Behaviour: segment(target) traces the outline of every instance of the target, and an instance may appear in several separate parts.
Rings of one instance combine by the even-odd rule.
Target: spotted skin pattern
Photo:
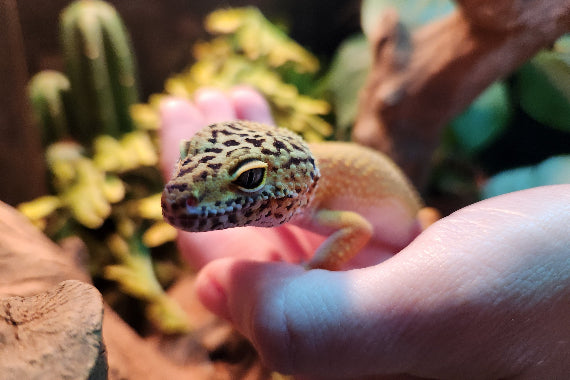
[[[185,231],[198,232],[245,226],[274,227],[290,221],[302,227],[328,236],[306,267],[337,270],[374,237],[381,236],[376,240],[390,243],[390,237],[401,241],[417,232],[416,215],[422,204],[416,192],[399,169],[390,159],[378,152],[350,143],[335,142],[308,144],[290,130],[247,121],[231,121],[207,126],[195,134],[192,139],[181,142],[181,154],[172,178],[165,186],[162,197],[163,216],[170,224]],[[395,218],[376,218],[375,213],[384,213]]]

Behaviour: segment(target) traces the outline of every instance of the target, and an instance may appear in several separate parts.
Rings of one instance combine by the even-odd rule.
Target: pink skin
[[[364,268],[341,272],[305,271],[299,266],[273,260],[297,262],[307,257],[323,239],[292,227],[273,229],[238,229],[196,234],[180,233],[179,243],[185,257],[194,265],[202,268],[196,284],[198,296],[210,310],[233,323],[235,327],[251,340],[268,366],[285,373],[304,374],[302,378],[323,379],[393,374],[389,378],[502,378],[541,379],[567,378],[570,366],[570,185],[557,185],[508,194],[471,205],[435,223],[395,256],[384,247],[367,247],[365,257],[358,265]],[[245,115],[251,119],[270,121],[267,107],[260,96],[245,87],[227,94],[205,89],[199,96],[212,97],[229,107],[212,107],[221,110],[234,109],[234,115],[217,115],[224,120]],[[175,107],[177,99],[164,108],[164,146],[178,146],[178,142],[167,143],[168,134],[185,127],[186,139],[200,125],[191,115],[204,115],[196,105]]]

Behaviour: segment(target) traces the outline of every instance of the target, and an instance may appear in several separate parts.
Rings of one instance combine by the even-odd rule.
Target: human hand
[[[231,258],[214,261],[201,270],[196,284],[199,297],[210,310],[232,322],[256,347],[265,363],[280,372],[299,374],[314,378],[333,378],[403,374],[403,378],[463,378],[478,379],[501,378],[539,379],[567,378],[570,371],[570,185],[558,185],[527,190],[489,199],[462,209],[432,225],[397,255],[375,266],[342,272],[317,270],[305,271],[301,267],[283,263],[254,262]]]
[[[276,228],[257,228],[251,227],[201,233],[179,232],[178,241],[181,253],[193,267],[198,268],[215,259],[230,256],[266,261],[306,262],[325,238],[289,225]],[[227,93],[212,89],[204,89],[197,92],[193,102],[174,98],[168,99],[161,104],[161,168],[164,176],[167,180],[178,158],[178,148],[181,140],[188,139],[198,130],[211,123],[240,118],[273,124],[268,103],[256,91],[246,87],[237,87]],[[350,262],[351,267],[367,266],[388,258],[394,253],[394,248],[383,247],[378,244],[371,243],[359,253],[356,259]],[[410,241],[402,241],[400,246],[404,246]]]

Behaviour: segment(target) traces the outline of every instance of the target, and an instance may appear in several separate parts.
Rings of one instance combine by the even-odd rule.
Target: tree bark
[[[441,131],[448,122],[462,111],[491,83],[508,75],[541,49],[549,46],[559,37],[570,29],[570,0],[537,0],[532,2],[521,0],[460,0],[456,11],[444,19],[425,25],[412,33],[401,24],[395,11],[386,12],[380,21],[379,26],[369,38],[372,46],[373,60],[372,68],[360,97],[358,117],[353,132],[353,140],[385,152],[394,158],[418,187],[424,185],[428,175],[431,157],[438,144]]]

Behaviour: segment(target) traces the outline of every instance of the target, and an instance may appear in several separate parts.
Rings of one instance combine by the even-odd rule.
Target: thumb
[[[376,284],[370,285],[370,278],[364,279],[366,271],[332,272],[320,270],[306,271],[299,267],[288,264],[247,261],[232,259],[221,259],[208,264],[199,274],[196,285],[199,298],[205,306],[215,313],[227,319],[253,343],[265,364],[282,373],[291,373],[321,376],[328,378],[372,374],[380,368],[388,373],[402,372],[405,359],[395,357],[388,343],[380,352],[376,347],[386,337],[402,329],[395,327],[399,322],[388,313],[384,317],[372,316],[372,311],[358,308],[363,294],[374,297],[376,301],[386,304],[394,304],[395,300],[388,296],[382,302],[383,287]],[[374,337],[370,336],[371,328],[376,330]],[[375,345],[374,352],[370,352],[371,345]]]

